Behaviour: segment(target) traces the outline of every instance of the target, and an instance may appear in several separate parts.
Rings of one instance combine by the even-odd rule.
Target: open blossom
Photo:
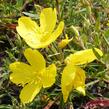
[[[74,89],[75,89],[84,95],[85,95],[85,80],[86,76],[85,75],[85,71],[81,68],[78,66],[81,65],[86,64],[91,62],[95,60],[96,59],[97,59],[96,55],[94,54],[93,49],[87,49],[85,50],[77,51],[76,53],[72,54],[69,55],[65,60],[66,64],[67,64],[63,71],[61,81],[61,85],[64,101],[65,102],[66,102],[68,98],[70,92]],[[103,55],[102,51],[96,48],[95,47],[96,52],[101,56]]]
[[[29,64],[26,64],[22,62],[15,62],[9,65],[10,69],[13,72],[10,75],[10,80],[14,83],[18,85],[24,86],[23,87],[23,88],[20,93],[20,97],[21,101],[23,104],[31,102],[37,94],[38,94],[42,87],[45,88],[52,86],[55,82],[56,72],[56,68],[55,64],[52,64],[47,67],[46,68],[46,63],[44,58],[37,50],[33,50],[29,48],[24,51],[24,54]]]
[[[51,43],[57,39],[62,32],[62,31],[64,27],[64,23],[65,22],[61,21],[56,29],[55,30],[57,18],[56,9],[54,8],[55,9],[50,8],[46,8],[42,10],[40,16],[40,26],[34,21],[30,19],[32,18],[21,16],[23,17],[19,18],[18,22],[18,26],[16,27],[17,31],[19,34],[25,41],[30,47],[38,49],[36,48],[44,48],[46,47]]]

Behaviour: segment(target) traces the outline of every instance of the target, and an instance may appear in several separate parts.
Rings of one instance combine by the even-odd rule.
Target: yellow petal
[[[27,103],[32,102],[32,101],[39,92],[42,86],[39,82],[39,84],[32,83],[28,83],[30,84],[25,85],[23,89],[21,90],[20,97],[21,101],[23,104]]]
[[[97,58],[94,53],[92,49],[85,49],[87,50],[82,50],[70,55],[65,59],[65,63],[69,64],[70,63],[74,65],[80,65],[89,63],[95,60],[96,58],[97,60]],[[101,50],[96,48],[95,49],[98,53],[101,57],[103,54]]]
[[[75,85],[74,83],[74,88],[84,95],[85,95],[85,78],[86,80],[85,71],[84,70],[77,66],[75,66],[76,68],[76,75],[74,81]]]
[[[61,85],[63,96],[64,102],[66,102],[68,98],[69,94],[71,91],[73,87],[74,83],[73,82],[75,78],[76,72],[76,67],[69,64],[69,65],[66,66],[63,71],[61,81]]]
[[[15,62],[11,64],[10,65],[9,67],[10,69],[13,73],[10,74],[10,79],[13,83],[18,84],[24,85],[25,84],[31,81],[31,80],[34,76],[34,72],[32,68],[28,65],[24,63],[20,62]]]
[[[48,40],[48,42],[52,42],[56,40],[62,32],[64,28],[64,23],[65,22],[61,21],[56,29],[51,35]]]
[[[69,95],[73,88],[73,84],[71,83],[70,83],[65,86],[61,86],[62,88],[62,90],[64,102],[67,102],[67,100],[69,96]]]
[[[24,16],[20,18],[19,17],[18,23],[18,27],[17,25],[16,29],[19,34],[26,42],[30,47],[34,48],[34,45],[40,43],[39,38],[40,40],[40,31],[39,27],[36,22],[31,20],[29,17],[24,17]]]
[[[75,83],[76,83],[75,86],[85,85],[85,78],[86,80],[85,71],[83,69],[78,66],[75,66],[76,70]]]
[[[43,9],[40,15],[40,28],[42,32],[46,32],[51,33],[53,31],[56,24],[57,17],[56,13],[56,9],[48,8],[44,8],[46,9]]]
[[[37,38],[40,33],[40,31],[39,27],[35,21],[31,20],[31,18],[22,16],[22,18],[21,16],[18,20],[18,26],[16,28],[17,32],[19,33],[22,38],[26,39],[27,37],[36,36],[37,34]]]
[[[32,50],[31,48],[27,48],[24,52],[24,54],[26,58],[31,65],[33,67],[35,67],[33,68],[37,71],[41,71],[39,70],[45,69],[46,65],[45,59],[44,58],[42,54],[37,50]]]
[[[42,77],[43,82],[43,86],[44,88],[52,86],[55,82],[56,72],[56,68],[55,64],[50,65],[48,66],[43,74],[43,79]]]

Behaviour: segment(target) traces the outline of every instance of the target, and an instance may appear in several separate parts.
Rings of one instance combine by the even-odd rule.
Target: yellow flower
[[[9,65],[10,69],[13,72],[10,75],[10,80],[14,83],[18,85],[22,85],[23,87],[22,91],[21,89],[20,97],[21,101],[23,104],[31,102],[37,94],[38,94],[42,87],[45,88],[52,86],[54,84],[56,75],[56,66],[53,64],[52,64],[47,67],[46,68],[46,63],[43,56],[36,50],[33,50],[29,48],[25,50],[24,53],[25,56],[30,65],[26,64],[22,62],[15,62]]]
[[[72,37],[71,39],[68,39],[68,35],[66,33],[65,37],[67,37],[61,41],[58,46],[61,48],[64,48],[68,43],[72,41]]]
[[[64,27],[64,23],[62,20],[59,24],[56,30],[54,30],[55,26],[56,26],[56,22],[57,18],[56,9],[48,8],[44,8],[46,9],[43,9],[40,15],[40,26],[38,26],[38,24],[34,21],[29,18],[30,17],[26,17],[22,16],[23,17],[19,18],[18,22],[18,26],[16,27],[17,31],[19,34],[25,41],[30,47],[35,48],[44,48],[46,47],[51,43],[56,40],[59,35],[61,34]]]
[[[85,75],[85,71],[78,66],[76,65],[80,65],[89,63],[95,60],[96,58],[97,60],[97,58],[94,53],[92,49],[85,49],[87,50],[82,50],[68,56],[65,60],[65,61],[67,64],[67,65],[64,69],[62,75],[61,81],[61,85],[63,96],[64,102],[66,102],[68,98],[70,92],[74,89],[75,89],[84,95],[85,95],[85,80],[86,76]],[[103,55],[102,51],[96,48],[95,49],[100,56],[102,56]]]

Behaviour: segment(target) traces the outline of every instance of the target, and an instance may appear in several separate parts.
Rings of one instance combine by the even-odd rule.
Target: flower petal
[[[49,38],[48,36],[48,39],[45,40],[48,41],[49,44],[57,39],[62,32],[64,27],[64,23],[65,22],[61,21],[56,29],[50,36]]]
[[[30,47],[34,48],[35,45],[39,43],[40,43],[40,31],[39,27],[36,22],[32,21],[29,17],[24,17],[24,16],[20,18],[19,17],[18,23],[18,27],[17,25],[16,29],[19,34],[25,41]]]
[[[76,74],[74,82],[75,82],[74,87],[74,88],[84,95],[85,95],[85,78],[86,80],[85,71],[84,70],[77,66],[75,66],[76,68]]]
[[[41,89],[42,85],[40,84],[30,83],[26,85],[25,85],[23,89],[21,90],[20,97],[21,101],[23,104],[31,102],[39,92]]]
[[[44,8],[46,9],[43,9],[40,15],[40,28],[42,32],[46,32],[51,33],[53,31],[56,24],[57,17],[56,13],[56,9],[48,8]]]
[[[50,65],[48,66],[43,74],[43,79],[42,77],[43,82],[43,86],[44,88],[52,86],[55,82],[56,72],[56,68],[55,64]]]
[[[18,21],[18,26],[16,27],[17,31],[21,36],[21,37],[26,38],[28,35],[29,33],[29,35],[34,34],[32,35],[36,34],[34,35],[39,34],[40,34],[40,30],[39,27],[35,21],[31,20],[31,18],[23,16],[19,18]]]
[[[95,60],[96,58],[97,60],[97,58],[94,53],[93,50],[94,49],[85,49],[87,50],[82,50],[70,55],[65,59],[65,63],[68,63],[66,64],[70,63],[74,65],[80,65],[89,63]],[[95,49],[98,53],[101,57],[103,54],[101,50],[96,48]]]
[[[73,82],[75,78],[76,72],[76,67],[71,65],[72,64],[70,64],[66,66],[63,71],[61,81],[61,85],[63,96],[64,102],[66,102],[68,98],[69,94],[73,88],[74,83]]]
[[[44,58],[42,54],[37,50],[32,50],[31,48],[27,48],[24,52],[24,54],[26,58],[31,65],[33,67],[35,67],[33,68],[37,71],[41,71],[39,70],[45,69],[46,65],[45,59]]]
[[[20,62],[15,62],[11,64],[10,65],[9,67],[10,69],[13,73],[10,74],[10,79],[13,83],[18,84],[24,85],[29,82],[31,81],[31,80],[34,76],[34,72],[32,68],[28,65],[24,63]]]

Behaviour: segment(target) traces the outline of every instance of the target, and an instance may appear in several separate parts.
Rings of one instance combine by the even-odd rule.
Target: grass
[[[86,105],[86,103],[97,98],[109,98],[109,26],[107,25],[109,16],[109,0],[9,0],[11,1],[5,0],[1,0],[0,3],[0,109],[74,109],[79,109]],[[65,27],[62,35],[53,43],[48,48],[44,49],[39,49],[42,53],[47,61],[47,65],[54,62],[58,67],[58,76],[55,85],[48,89],[42,90],[34,100],[34,101],[26,105],[22,105],[19,98],[19,93],[22,88],[14,84],[9,80],[9,74],[11,73],[9,69],[9,64],[17,60],[26,62],[23,54],[23,50],[28,47],[24,41],[20,38],[15,28],[17,24],[17,21],[20,16],[25,15],[31,17],[38,22],[40,9],[47,7],[56,7],[58,14],[58,21],[64,20],[65,24]],[[100,61],[95,61],[87,65],[86,69],[85,67],[87,77],[86,82],[86,96],[79,95],[76,91],[70,94],[69,100],[66,104],[63,102],[62,95],[60,87],[60,82],[61,72],[63,69],[64,65],[63,61],[69,54],[79,50],[87,49],[92,47],[96,47],[101,49],[104,53],[103,57],[98,60]],[[65,48],[60,50],[57,46],[60,40],[64,38],[67,32],[69,38],[74,38]],[[44,108],[49,105],[52,107]],[[77,30],[77,31],[73,28],[74,26]],[[106,109],[103,106],[102,109]]]

